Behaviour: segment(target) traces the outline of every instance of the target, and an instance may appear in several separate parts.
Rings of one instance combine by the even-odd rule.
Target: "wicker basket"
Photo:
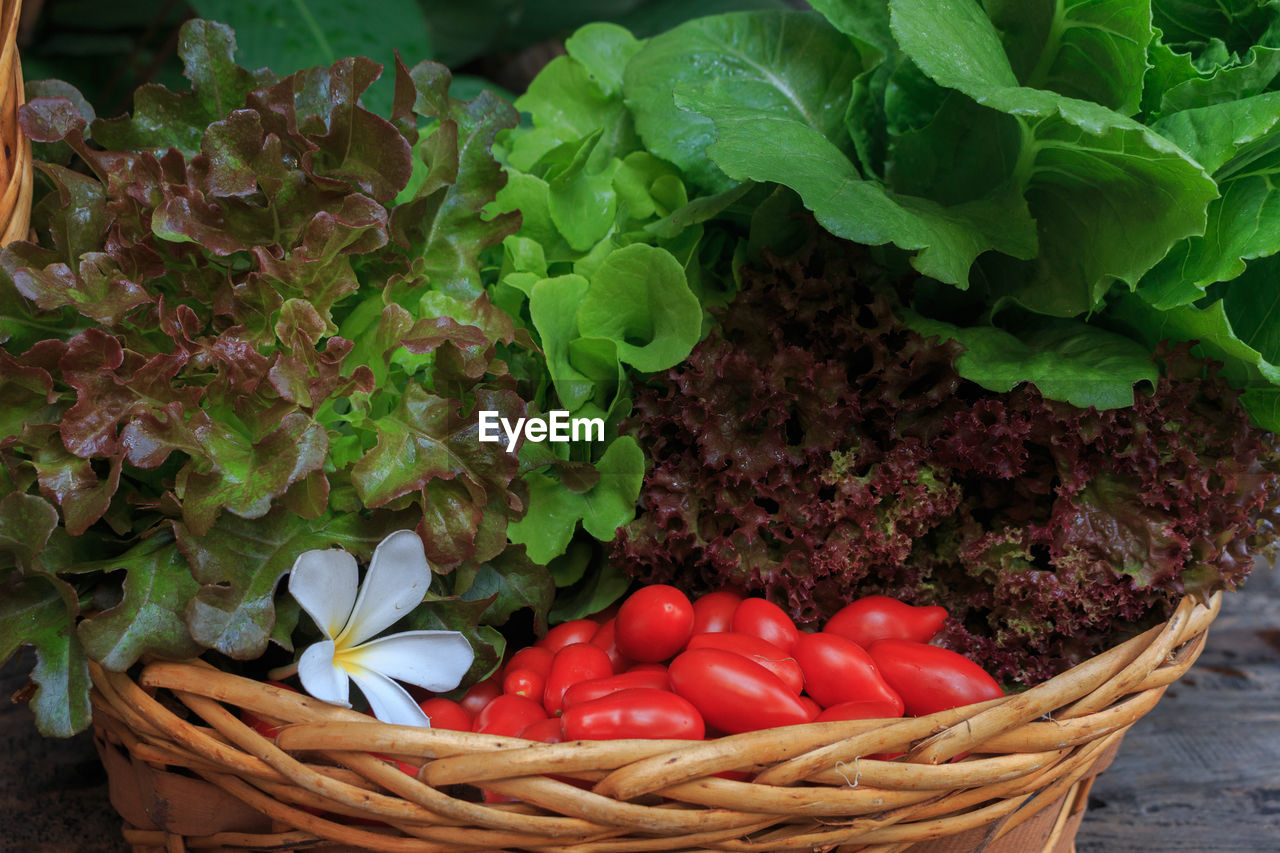
[[[17,49],[17,37],[21,13],[21,0],[3,0],[0,10],[0,23],[3,27],[0,55],[0,246],[28,236],[32,197],[32,158],[30,142],[21,132],[18,123],[18,109],[25,102],[23,77]]]
[[[920,718],[821,723],[736,735],[705,742],[641,740],[544,744],[497,736],[391,726],[292,692],[228,674],[201,662],[152,662],[136,678],[92,667],[95,730],[116,806],[126,820],[125,836],[136,852],[193,850],[452,851],[508,849],[545,851],[824,850],[928,853],[1070,851],[1092,778],[1108,764],[1123,735],[1197,659],[1220,604],[1220,593],[1203,605],[1184,599],[1169,621],[1023,693]],[[272,743],[240,721],[241,709],[286,725]],[[492,804],[477,801],[480,789],[509,796],[515,802]],[[728,770],[749,770],[754,781],[735,781],[715,775]],[[416,778],[403,773],[389,757],[422,765]],[[905,751],[897,761],[873,760],[864,756]]]

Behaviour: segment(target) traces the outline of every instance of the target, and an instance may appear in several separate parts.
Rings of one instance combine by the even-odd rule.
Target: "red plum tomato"
[[[534,645],[523,648],[515,652],[508,660],[504,667],[504,673],[519,669],[533,670],[540,673],[544,676],[549,672],[551,663],[554,657],[554,652],[544,647]]]
[[[629,738],[701,740],[705,733],[705,725],[699,712],[691,702],[669,691],[650,688],[636,687],[612,693],[566,708],[562,717],[565,735],[570,740],[605,740]]]
[[[631,661],[622,654],[617,645],[616,638],[616,618],[610,618],[601,624],[597,632],[590,640],[591,644],[595,645],[605,650],[613,664],[614,672],[619,673],[623,672],[631,665]]]
[[[562,704],[565,710],[574,705],[627,689],[642,688],[665,690],[670,690],[669,676],[664,668],[657,670],[644,670],[617,674],[601,678],[582,681],[572,685],[564,692]]]
[[[789,652],[800,634],[789,615],[779,606],[763,598],[751,597],[743,600],[736,609],[732,618],[731,628],[733,632],[755,636],[774,644],[785,652]]]
[[[519,735],[526,727],[535,722],[547,718],[547,713],[540,703],[527,697],[513,694],[504,694],[493,699],[474,719],[474,731],[480,733],[513,736]]]
[[[831,616],[823,627],[823,632],[842,636],[865,648],[882,639],[900,639],[927,643],[940,631],[948,616],[946,609],[940,606],[913,606],[891,597],[880,595],[870,595],[859,599],[847,605]]]
[[[468,732],[472,730],[473,724],[473,718],[458,702],[442,697],[433,697],[420,702],[420,707],[429,719],[433,728]]]
[[[519,733],[519,737],[529,740],[538,741],[546,743],[562,743],[565,739],[561,717],[548,717],[532,723],[527,726]]]
[[[923,643],[891,639],[875,642],[868,650],[885,680],[902,697],[907,715],[921,716],[1002,696],[1003,692],[997,682],[978,665],[956,652]]]
[[[755,636],[726,631],[726,632],[696,635],[690,639],[687,648],[719,648],[745,656],[767,669],[780,679],[787,687],[797,694],[803,692],[804,680],[800,666],[792,655],[784,651],[774,644]]]
[[[809,710],[794,692],[772,673],[750,659],[729,651],[713,648],[697,648],[683,652],[672,661],[669,670],[673,691],[689,701],[698,709],[708,726],[729,734],[803,723],[810,721]]]
[[[586,618],[568,621],[552,627],[544,637],[537,641],[536,645],[555,653],[566,646],[575,643],[584,643],[589,642],[601,626],[596,622]]]
[[[734,613],[743,599],[741,595],[726,589],[705,594],[693,601],[694,619],[692,634],[715,633],[729,631]]]
[[[683,648],[691,636],[694,619],[693,605],[682,591],[670,585],[656,584],[639,588],[622,602],[616,617],[615,638],[619,651],[629,659],[639,662],[656,662],[669,659]]]
[[[604,650],[587,642],[569,644],[557,652],[547,676],[543,696],[543,706],[548,714],[557,714],[562,710],[564,693],[572,685],[582,681],[603,678],[613,674],[612,663]]]
[[[902,716],[903,701],[879,671],[875,661],[867,651],[846,638],[836,635],[821,633],[809,634],[801,634],[792,651],[804,675],[805,691],[824,708],[845,702],[860,701],[877,701],[897,710],[889,716]]]
[[[891,718],[902,716],[902,705],[901,700],[894,702],[887,702],[880,700],[846,702],[834,704],[821,711],[815,718],[815,722]]]
[[[635,663],[628,667],[627,672],[667,672],[667,665],[660,663]]]

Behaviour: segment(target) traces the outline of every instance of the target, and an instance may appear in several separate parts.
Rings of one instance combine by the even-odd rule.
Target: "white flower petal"
[[[455,631],[423,630],[398,633],[370,641],[342,652],[343,665],[352,664],[377,672],[394,679],[417,685],[433,692],[442,692],[456,688],[474,660],[474,653],[465,636]]]
[[[331,639],[313,644],[304,650],[298,661],[298,674],[304,690],[317,699],[344,707],[351,707],[349,701],[349,681],[347,672],[334,662],[335,644]]]
[[[430,727],[430,720],[404,688],[381,673],[353,664],[348,664],[347,673],[365,696],[374,715],[380,721],[392,724]]]
[[[356,602],[358,573],[356,560],[351,554],[339,549],[305,551],[297,558],[290,573],[288,585],[289,591],[330,640],[337,638],[344,628]]]
[[[389,534],[376,548],[353,608],[341,635],[336,638],[342,647],[349,649],[384,631],[422,602],[430,583],[431,573],[420,538],[410,529]]]

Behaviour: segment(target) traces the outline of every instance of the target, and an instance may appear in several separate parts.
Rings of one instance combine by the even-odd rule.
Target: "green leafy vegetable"
[[[530,561],[506,530],[528,510],[526,483],[549,459],[522,470],[519,454],[476,438],[479,409],[519,418],[546,405],[547,364],[524,326],[489,300],[498,272],[488,260],[519,225],[518,214],[484,214],[507,178],[490,151],[497,133],[518,122],[512,107],[487,92],[466,103],[450,96],[450,72],[431,63],[395,67],[389,119],[366,109],[363,100],[382,68],[361,56],[277,78],[236,66],[232,32],[220,24],[193,20],[180,36],[191,90],[141,89],[132,115],[91,123],[62,87],[24,107],[21,119],[31,137],[73,151],[78,161],[42,165],[43,191],[32,218],[41,241],[12,243],[1,255],[3,460],[8,493],[0,504],[0,576],[29,617],[9,624],[2,656],[24,642],[37,647],[37,714],[42,730],[68,735],[88,724],[86,657],[122,671],[144,654],[186,658],[211,648],[233,659],[255,660],[314,628],[277,600],[281,580],[301,551],[339,545],[363,560],[392,529],[416,528],[436,569],[434,618],[468,633],[481,661],[495,662],[505,641],[493,629],[524,608],[544,627],[554,586],[544,562]],[[614,517],[638,490],[638,474],[608,493]],[[589,534],[611,537],[599,509],[587,512]],[[498,596],[483,609],[463,599],[471,588]],[[594,477],[590,459],[574,463]]]

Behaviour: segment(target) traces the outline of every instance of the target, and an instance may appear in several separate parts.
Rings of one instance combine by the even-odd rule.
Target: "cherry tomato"
[[[615,636],[619,650],[624,656],[639,662],[657,662],[670,658],[684,647],[692,632],[694,617],[693,606],[686,595],[674,587],[662,583],[640,588],[623,602],[616,617]]]
[[[673,690],[696,707],[708,725],[730,734],[809,722],[809,711],[796,694],[768,670],[746,657],[722,649],[698,648],[683,652],[672,661],[669,670]]]
[[[473,724],[473,718],[458,702],[442,697],[432,697],[420,703],[420,707],[429,719],[433,728],[468,732],[472,730]]]
[[[613,664],[614,672],[619,673],[623,672],[631,665],[631,661],[619,651],[616,641],[616,618],[610,618],[601,624],[597,632],[591,639],[591,643],[605,650]]]
[[[476,717],[474,723],[474,731],[481,733],[514,736],[519,734],[530,724],[546,718],[548,714],[540,703],[527,697],[513,694],[504,694],[493,699]]]
[[[578,619],[562,623],[551,628],[543,638],[537,641],[536,646],[544,648],[554,653],[566,646],[575,643],[585,643],[590,641],[599,628],[599,623],[589,619]]]
[[[561,717],[548,717],[529,725],[519,733],[520,738],[548,743],[562,743],[565,739]]]
[[[902,716],[902,700],[881,675],[873,658],[858,645],[838,635],[821,633],[807,634],[801,634],[792,652],[803,673],[806,692],[823,707],[854,701],[873,701],[885,703],[898,710],[886,716]]]
[[[666,690],[638,687],[612,693],[566,708],[562,718],[566,737],[571,740],[603,740],[624,738],[673,739],[703,739],[706,727],[696,707],[685,699]]]
[[[577,704],[626,689],[645,688],[670,691],[670,680],[665,668],[658,670],[649,670],[630,672],[579,682],[570,686],[563,695],[563,708],[567,709]]]
[[[540,701],[545,691],[546,678],[544,674],[531,669],[517,669],[506,672],[503,682],[503,690],[504,694],[522,695]]]
[[[775,645],[756,636],[731,632],[716,633],[696,635],[690,639],[687,648],[719,648],[745,656],[769,670],[797,695],[803,690],[804,680],[800,666],[792,656]]]
[[[693,602],[694,616],[693,635],[730,631],[734,612],[743,599],[741,595],[727,590],[720,590],[704,594]]]
[[[548,714],[557,714],[562,710],[564,693],[572,685],[581,681],[606,677],[613,674],[612,663],[604,650],[587,642],[571,643],[557,652],[547,677],[543,697],[543,706]]]
[[[731,624],[731,631],[755,636],[772,643],[788,653],[800,634],[793,621],[781,607],[763,598],[751,597],[743,600],[734,613]]]
[[[846,702],[834,704],[823,710],[816,716],[815,721],[820,722],[843,720],[877,719],[898,717],[902,716],[902,710],[901,699],[897,702],[886,702],[882,700],[868,700]]]
[[[912,606],[889,596],[871,595],[859,599],[845,606],[828,619],[822,631],[842,636],[865,648],[882,639],[901,639],[927,643],[939,632],[948,617],[946,609],[940,606]]]
[[[536,671],[544,676],[549,672],[554,653],[547,648],[535,645],[523,648],[514,653],[508,660],[503,669],[504,673],[517,669],[526,669]]]
[[[874,643],[868,651],[888,684],[902,697],[907,715],[920,716],[1002,696],[1003,692],[997,682],[979,666],[960,654],[927,644],[904,640],[886,639]]]
[[[474,685],[466,691],[459,703],[473,719],[494,699],[502,694],[502,684],[500,679],[495,676],[491,677]]]

